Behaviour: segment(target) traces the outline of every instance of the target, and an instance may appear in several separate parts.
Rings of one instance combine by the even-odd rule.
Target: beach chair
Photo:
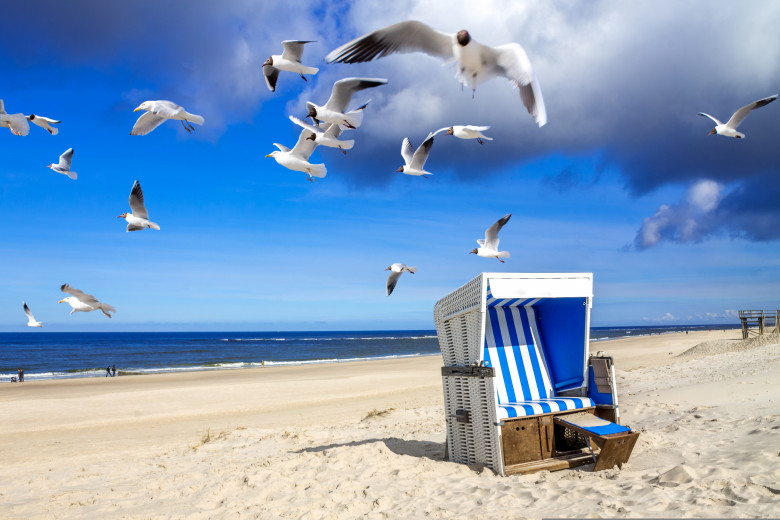
[[[596,470],[619,466],[628,460],[639,433],[619,424],[619,413],[612,357],[588,355],[593,282],[591,273],[551,274],[483,273],[436,303],[433,317],[444,362],[442,372],[447,430],[447,455],[450,461],[484,465],[503,475],[570,468],[590,462]]]

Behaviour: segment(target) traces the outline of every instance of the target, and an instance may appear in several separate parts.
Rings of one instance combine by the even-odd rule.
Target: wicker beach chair
[[[527,274],[483,273],[438,302],[434,309],[435,324],[444,362],[442,373],[447,424],[448,456],[451,461],[488,466],[500,475],[570,468],[595,461],[594,470],[620,465],[628,459],[639,434],[620,424],[612,358],[588,356],[592,279],[591,273],[557,274]]]

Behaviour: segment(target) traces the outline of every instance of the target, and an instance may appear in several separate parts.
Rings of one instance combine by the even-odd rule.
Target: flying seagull
[[[405,271],[409,272],[413,274],[417,271],[417,267],[410,267],[402,263],[394,263],[384,270],[390,270],[391,272],[387,280],[387,296],[389,296],[393,291],[402,273]]]
[[[22,113],[12,114],[8,114],[5,110],[3,100],[0,98],[0,127],[7,127],[14,135],[21,136],[26,136],[29,132],[29,126],[27,118]]]
[[[518,88],[525,107],[540,127],[548,121],[539,83],[530,60],[523,47],[515,42],[495,47],[484,45],[474,40],[466,29],[454,34],[442,33],[419,21],[403,21],[361,36],[337,48],[326,56],[326,62],[349,63],[365,62],[394,53],[422,52],[449,61],[454,59],[457,63],[457,77],[462,85],[470,87],[474,93],[478,84],[497,76],[506,77],[512,85]]]
[[[69,284],[62,284],[61,291],[72,295],[59,301],[58,303],[68,303],[72,308],[71,314],[79,311],[84,312],[88,312],[99,309],[109,318],[113,317],[108,312],[116,312],[115,308],[108,304],[102,303],[93,296],[71,287]]]
[[[275,93],[276,84],[280,71],[287,71],[296,73],[300,75],[303,80],[308,81],[304,74],[316,74],[319,69],[302,65],[301,60],[305,43],[312,43],[312,41],[285,40],[282,43],[284,49],[281,55],[272,55],[265,61],[262,67],[263,73],[269,90]]]
[[[59,130],[51,125],[59,124],[61,121],[33,114],[30,114],[26,119],[38,126],[45,129],[52,135],[57,135]]]
[[[345,78],[334,82],[331,95],[325,105],[319,106],[311,102],[306,103],[308,112],[306,117],[311,117],[317,125],[321,121],[342,125],[347,128],[352,129],[359,127],[362,122],[364,105],[348,113],[346,111],[354,93],[358,91],[386,84],[388,80],[379,78]]]
[[[744,138],[746,135],[736,130],[739,125],[752,110],[765,106],[775,100],[778,96],[776,93],[775,95],[761,99],[742,107],[735,112],[728,121],[724,124],[713,116],[700,112],[698,114],[709,118],[717,124],[711,131],[709,135],[716,134],[739,139]]]
[[[342,132],[341,126],[334,124],[329,124],[322,127],[311,125],[291,115],[289,118],[292,122],[313,133],[308,139],[314,140],[316,144],[328,147],[337,148],[346,154],[346,150],[353,148],[354,144],[354,140],[339,140],[338,138]]]
[[[77,180],[77,174],[75,171],[71,171],[71,163],[74,152],[74,148],[68,148],[59,158],[59,164],[51,164],[47,166],[49,168],[58,173],[66,175],[73,180]]]
[[[188,133],[195,129],[189,122],[192,122],[202,126],[204,122],[204,118],[198,115],[189,113],[180,106],[170,101],[162,100],[155,101],[145,101],[133,111],[146,111],[136,122],[131,131],[130,135],[146,135],[152,131],[168,119],[175,120],[180,120],[182,125]]]
[[[434,132],[434,136],[443,131],[446,131],[446,135],[453,135],[461,139],[476,139],[479,144],[483,144],[485,140],[494,140],[491,138],[486,136],[481,132],[488,130],[490,126],[457,125],[456,125],[448,127],[442,128]]]
[[[26,303],[23,300],[23,305],[24,311],[28,318],[27,327],[42,327],[42,322],[38,322],[33,315],[30,310]]]
[[[305,172],[309,181],[315,182],[314,177],[323,178],[327,175],[327,170],[324,164],[310,164],[309,158],[317,145],[314,133],[308,130],[303,129],[300,134],[296,145],[291,149],[279,143],[272,143],[280,150],[272,152],[264,157],[273,157],[278,164],[291,170]]]
[[[395,172],[401,172],[408,175],[421,176],[425,177],[433,174],[423,169],[433,144],[434,134],[431,132],[415,152],[408,137],[402,141],[401,154],[406,164],[398,168]]]
[[[501,263],[505,262],[500,258],[510,258],[510,253],[506,251],[498,251],[499,240],[498,233],[505,224],[509,221],[511,214],[507,214],[500,219],[486,230],[485,235],[485,239],[478,239],[477,242],[480,247],[471,251],[470,254],[476,254],[481,257],[490,258],[497,258]]]
[[[136,231],[148,228],[159,230],[159,225],[149,220],[147,211],[144,202],[144,196],[139,182],[135,179],[129,198],[129,204],[131,208],[131,213],[124,213],[116,218],[124,218],[128,223],[126,228],[126,232]]]

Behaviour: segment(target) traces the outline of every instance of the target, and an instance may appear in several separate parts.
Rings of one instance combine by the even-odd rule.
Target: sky
[[[24,300],[47,331],[432,329],[435,302],[482,272],[593,272],[594,280],[593,326],[738,323],[737,309],[780,309],[780,101],[753,112],[739,127],[746,139],[707,136],[713,126],[699,111],[726,120],[740,106],[780,92],[780,4],[775,2],[683,1],[502,1],[404,0],[251,2],[246,0],[204,1],[30,1],[5,4],[0,42],[0,95],[9,113],[35,114],[62,120],[56,137],[31,124],[29,135],[21,138],[0,127],[0,331],[25,332]],[[407,19],[417,19],[445,33],[467,29],[475,40],[490,45],[521,43],[533,64],[544,96],[549,123],[540,129],[524,109],[517,92],[501,77],[479,85],[474,95],[457,82],[453,65],[421,53],[394,55],[362,64],[326,64],[326,53],[367,32]],[[293,147],[300,131],[287,116],[306,116],[306,101],[324,104],[335,81],[347,77],[387,78],[387,85],[356,93],[353,108],[370,100],[362,126],[344,136],[357,142],[348,153],[317,147],[311,161],[326,163],[329,175],[315,183],[265,157],[280,143]],[[492,140],[483,144],[438,134],[426,165],[428,179],[396,173],[405,136],[417,147],[429,132],[453,124],[489,125]],[[147,136],[129,136],[141,101],[167,98],[206,120],[191,133],[169,121]],[[267,89],[260,66],[287,39],[308,40],[302,63],[321,69],[307,80],[282,71],[275,93]],[[141,183],[150,217],[162,229],[127,233],[122,218],[134,179]],[[486,228],[508,212],[513,216],[500,233],[501,248],[512,253],[506,264],[469,254]],[[111,321],[98,312],[70,314],[59,287],[66,282],[117,308]],[[416,275],[404,273],[391,297],[385,296],[386,268],[395,261],[419,267]],[[75,182],[45,167],[71,146]]]

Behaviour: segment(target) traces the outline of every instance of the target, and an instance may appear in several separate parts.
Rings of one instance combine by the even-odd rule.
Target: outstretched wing
[[[426,139],[421,145],[414,153],[412,160],[411,168],[416,169],[422,170],[426,162],[432,146],[434,139],[434,134],[429,134]]]
[[[754,102],[739,109],[734,113],[726,124],[729,127],[736,129],[738,126],[751,111],[757,108],[763,107],[776,99],[779,95],[774,95]]]
[[[146,135],[162,124],[166,119],[166,118],[158,116],[150,112],[145,112],[138,119],[132,129],[130,135]]]
[[[25,302],[23,302],[23,305],[24,311],[30,321],[37,321],[34,317],[29,308]]]
[[[280,71],[272,65],[266,65],[262,67],[264,78],[268,87],[270,91],[275,92],[275,89]]]
[[[715,122],[716,125],[720,125],[722,124],[719,120],[712,116],[708,114],[701,112],[699,112],[698,115],[706,117],[710,119]]]
[[[539,127],[544,126],[547,121],[546,109],[544,103],[540,86],[530,60],[522,46],[516,43],[510,43],[501,46],[491,47],[479,44],[484,60],[489,66],[490,73],[506,77],[512,85],[519,89],[522,102]]]
[[[332,110],[337,112],[344,113],[355,92],[365,89],[379,86],[387,83],[387,79],[379,78],[344,78],[334,83],[331,95],[324,107],[328,110]]]
[[[74,148],[69,148],[59,157],[59,161],[58,166],[65,170],[69,170],[71,166],[72,159],[74,152]]]
[[[307,161],[316,147],[318,146],[314,139],[314,133],[309,130],[303,129],[296,144],[291,151],[291,153]]]
[[[393,291],[403,271],[396,272],[392,270],[389,276],[388,275],[386,290],[387,288],[387,296],[389,296]]]
[[[411,167],[411,163],[413,159],[414,154],[414,150],[410,141],[408,137],[407,137],[402,141],[401,154],[405,162],[406,166]]]
[[[144,202],[144,196],[139,182],[136,180],[133,185],[129,199],[129,204],[131,208],[133,216],[145,219],[148,219],[148,214]],[[129,224],[128,229],[129,231]]]
[[[497,250],[499,242],[498,233],[511,217],[511,214],[507,214],[500,219],[490,227],[486,230],[485,237],[484,247],[493,250]]]
[[[351,63],[365,62],[394,53],[406,53],[418,51],[445,59],[453,59],[453,36],[437,31],[423,23],[418,21],[403,21],[372,32],[357,38],[337,48],[326,56],[326,62]]]
[[[290,40],[286,40],[282,42],[282,44],[284,49],[282,55],[283,58],[292,61],[299,62],[300,64],[305,44],[314,42],[312,41],[304,41]]]
[[[76,297],[81,302],[94,307],[98,307],[101,303],[94,296],[87,294],[80,290],[73,288],[68,284],[63,284],[61,287],[61,291],[72,295]]]

